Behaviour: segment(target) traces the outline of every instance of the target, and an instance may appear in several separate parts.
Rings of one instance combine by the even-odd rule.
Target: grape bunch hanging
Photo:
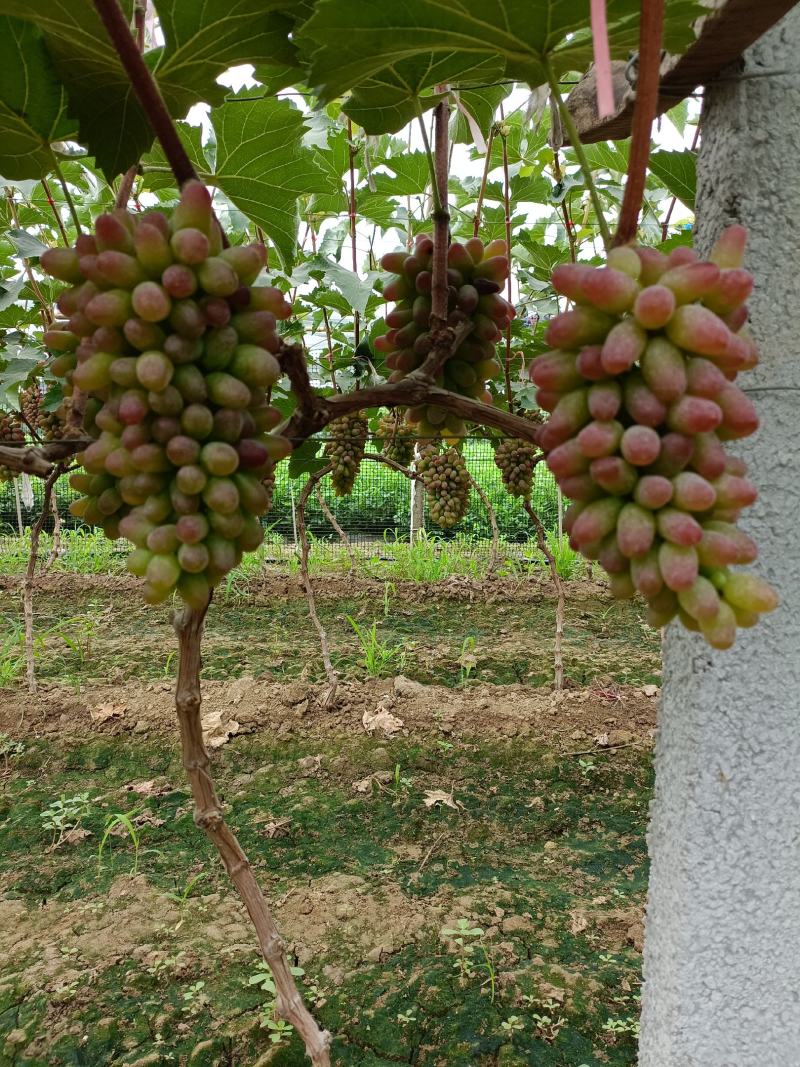
[[[327,429],[331,439],[326,443],[324,451],[332,464],[331,481],[337,496],[345,496],[351,493],[362,462],[369,430],[367,417],[363,412],[355,411],[341,416],[330,423]]]
[[[648,621],[659,628],[675,617],[717,649],[732,646],[738,626],[749,627],[778,604],[774,589],[755,575],[730,569],[732,565],[751,563],[758,555],[754,542],[735,525],[742,510],[758,496],[743,461],[727,453],[726,443],[752,434],[759,424],[753,405],[733,381],[758,363],[757,349],[745,326],[752,276],[742,268],[746,232],[735,225],[722,234],[706,263],[685,246],[666,255],[653,248],[628,246],[611,250],[605,268],[565,263],[553,272],[553,287],[575,303],[575,308],[553,318],[546,339],[554,350],[537,357],[531,368],[540,407],[551,413],[538,438],[563,494],[573,501],[564,520],[572,546],[589,559],[597,559],[609,574],[613,595],[624,600],[640,592],[648,602]]]
[[[541,458],[539,450],[533,443],[515,438],[505,438],[498,442],[495,448],[494,461],[500,472],[504,487],[509,494],[526,500],[530,497],[536,463]],[[532,422],[541,423],[541,412],[522,412],[522,417]]]
[[[136,546],[126,561],[129,571],[144,578],[144,597],[153,604],[164,600],[176,589],[186,602],[198,608],[207,604],[212,588],[264,539],[259,517],[268,507],[268,492],[261,480],[270,478],[274,463],[291,451],[287,440],[270,432],[282,420],[265,393],[279,378],[277,319],[286,319],[292,310],[278,289],[253,285],[265,263],[265,248],[257,244],[225,248],[207,189],[200,182],[188,182],[171,216],[155,210],[133,215],[120,209],[97,217],[94,235],[80,235],[73,249],[51,249],[41,255],[42,268],[67,285],[56,301],[65,321],[45,334],[45,343],[57,354],[50,367],[69,395],[86,394],[84,429],[95,440],[77,457],[84,470],[71,476],[71,485],[84,495],[72,504],[70,511],[114,537],[123,536]]]
[[[469,323],[472,327],[446,361],[436,383],[453,392],[491,404],[492,398],[486,382],[499,376],[502,369],[495,357],[496,344],[515,315],[515,309],[500,294],[510,271],[505,242],[498,239],[486,245],[475,237],[465,243],[451,243],[447,258],[448,309],[447,326],[457,328]],[[397,276],[384,285],[383,298],[397,302],[385,319],[390,330],[375,341],[376,350],[386,354],[386,366],[391,370],[390,381],[399,381],[422,364],[434,347],[435,335],[431,328],[433,239],[428,235],[418,235],[413,253],[393,252],[382,256],[381,267]],[[407,418],[420,438],[441,437],[454,444],[467,431],[464,422],[437,404],[409,408]]]
[[[469,504],[470,479],[465,460],[461,452],[455,447],[448,447],[444,452],[440,452],[437,444],[431,442],[425,447],[421,448],[417,468],[426,491],[431,519],[443,528],[449,528],[457,524],[465,515]]]
[[[414,444],[408,427],[400,416],[399,412],[389,413],[379,418],[378,431],[382,453],[386,458],[406,468],[410,466],[413,461],[414,451]]]
[[[0,414],[0,444],[11,444],[22,443],[25,439],[24,428],[18,414],[14,412]],[[18,472],[0,463],[0,483],[11,482]]]

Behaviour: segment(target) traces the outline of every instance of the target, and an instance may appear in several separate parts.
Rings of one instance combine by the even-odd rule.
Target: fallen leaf
[[[288,835],[291,822],[291,818],[286,817],[273,820],[265,824],[259,831],[260,834],[270,839],[284,837]]]
[[[75,827],[65,832],[62,838],[47,849],[48,852],[52,852],[64,845],[76,844],[93,835],[90,831],[81,827]]]
[[[582,911],[577,910],[569,913],[570,917],[570,932],[573,934],[578,934],[588,928],[589,922],[586,914]]]
[[[426,790],[423,802],[426,807],[431,808],[438,804],[441,804],[455,810],[463,806],[454,801],[452,792],[448,793],[443,790]]]
[[[239,732],[240,724],[231,718],[223,723],[223,711],[208,711],[202,717],[202,727],[204,740],[207,746],[213,749],[218,748],[227,743],[230,737]]]
[[[162,795],[171,791],[171,787],[158,779],[151,779],[129,784],[125,787],[127,792],[132,792],[147,797],[157,796]]]
[[[642,690],[643,694],[648,697],[653,697],[657,696],[660,692],[660,687],[654,684],[650,683],[643,685]]]
[[[379,731],[386,737],[392,737],[403,729],[404,721],[390,711],[383,701],[372,711],[366,709],[362,718],[362,724],[366,732],[371,735]]]
[[[123,704],[103,703],[94,708],[90,709],[90,715],[92,722],[98,723],[102,723],[111,719],[124,717],[127,707]]]

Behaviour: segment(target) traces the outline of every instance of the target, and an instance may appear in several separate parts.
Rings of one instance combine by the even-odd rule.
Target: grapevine
[[[706,263],[684,246],[666,256],[654,248],[625,246],[610,251],[605,268],[565,263],[553,272],[553,286],[576,306],[551,320],[546,338],[554,350],[535,359],[532,368],[539,406],[552,413],[538,435],[549,466],[565,495],[573,501],[564,519],[572,546],[589,559],[597,559],[610,575],[612,594],[625,600],[640,592],[648,602],[648,621],[659,628],[677,616],[687,628],[700,632],[712,647],[724,649],[734,644],[737,627],[754,625],[761,614],[777,607],[777,595],[763,579],[729,568],[756,560],[757,546],[735,524],[742,510],[758,496],[741,459],[728,455],[724,443],[751,435],[759,424],[752,401],[733,383],[739,373],[755,367],[759,354],[745,324],[753,277],[742,268],[746,231],[734,225],[721,235]]]
[[[510,495],[529,499],[533,483],[533,477],[539,451],[534,444],[514,438],[505,438],[496,445],[494,457],[495,463],[500,471],[504,486]],[[537,411],[524,414],[530,421],[541,422],[541,413]]]
[[[331,438],[325,445],[325,454],[332,464],[331,481],[337,496],[345,496],[351,492],[363,458],[369,429],[367,419],[363,412],[356,411],[342,416],[329,424],[329,431]]]
[[[487,381],[501,375],[501,367],[495,357],[497,343],[516,312],[500,293],[509,273],[509,263],[504,240],[491,241],[486,247],[477,237],[464,243],[451,243],[447,253],[448,315],[446,326],[466,332],[436,376],[436,382],[453,392],[491,404],[492,398],[486,387]],[[423,364],[436,343],[435,324],[431,322],[433,239],[428,235],[418,235],[413,253],[399,252],[386,253],[381,260],[382,267],[396,276],[383,286],[384,299],[396,301],[395,307],[385,316],[389,331],[375,340],[375,349],[386,354],[386,365],[392,371],[389,382],[400,381]],[[421,437],[440,436],[455,444],[466,431],[465,422],[437,405],[429,404],[409,408],[408,417]]]
[[[461,520],[468,509],[469,499],[470,478],[463,455],[453,446],[440,453],[437,446],[433,443],[420,449],[420,457],[417,463],[417,469],[421,476],[428,498],[430,514],[433,521],[443,528],[450,528]]]
[[[384,456],[404,467],[409,467],[413,460],[413,441],[408,435],[409,431],[397,414],[389,414],[381,417],[378,424],[378,431],[382,452]]]
[[[20,407],[26,423],[41,440],[52,441],[61,439],[66,425],[66,417],[70,406],[68,397],[63,401],[59,409],[52,411],[46,411],[43,405],[43,398],[37,383],[20,393]]]
[[[266,260],[263,245],[224,248],[206,187],[188,181],[170,219],[158,210],[134,215],[119,209],[97,217],[94,235],[79,235],[74,249],[50,249],[41,256],[42,268],[67,285],[56,302],[65,319],[45,334],[45,343],[56,354],[49,369],[64,382],[64,395],[85,394],[84,430],[95,439],[77,458],[84,468],[71,476],[71,486],[85,494],[71,505],[72,513],[103,529],[110,538],[125,537],[135,545],[126,567],[144,579],[145,600],[160,603],[176,589],[190,606],[204,608],[215,585],[264,539],[259,517],[268,507],[268,491],[262,484],[277,460],[290,452],[288,440],[269,433],[282,419],[264,393],[279,377],[277,321],[292,313],[280,290],[253,285]]]

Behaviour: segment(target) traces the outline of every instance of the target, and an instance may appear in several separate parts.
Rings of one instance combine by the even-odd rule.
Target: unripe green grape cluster
[[[413,461],[414,451],[414,442],[410,434],[410,430],[397,412],[387,414],[381,417],[378,424],[378,433],[381,444],[382,455],[404,467],[409,467]]]
[[[331,481],[337,496],[345,496],[351,493],[364,455],[369,429],[367,417],[363,412],[355,411],[346,414],[332,421],[327,428],[330,437],[325,446],[324,452],[332,464]]]
[[[463,454],[452,446],[440,452],[435,444],[421,450],[417,465],[428,499],[429,513],[432,520],[441,527],[447,529],[457,524],[465,516],[469,503],[470,478]]]
[[[533,478],[536,464],[541,455],[537,446],[531,442],[515,438],[504,438],[495,446],[494,461],[500,472],[504,487],[509,494],[524,499],[529,499],[533,484]],[[523,417],[534,423],[541,423],[541,412],[523,412]]]
[[[69,509],[113,538],[125,537],[136,546],[126,561],[129,571],[144,578],[144,599],[158,604],[176,590],[187,603],[200,609],[208,602],[212,588],[264,539],[260,518],[269,504],[263,481],[291,449],[288,441],[271,432],[283,419],[268,402],[267,391],[280,377],[278,322],[292,312],[279,289],[253,285],[265,263],[265,248],[258,244],[225,248],[206,187],[189,181],[170,217],[158,210],[135,214],[119,209],[97,217],[94,235],[80,235],[73,249],[50,249],[40,257],[43,269],[68,285],[56,300],[64,321],[45,334],[45,344],[57,354],[50,366],[69,397],[78,389],[87,396],[83,427],[95,440],[77,457],[84,470],[71,476],[71,485],[83,494]]]
[[[448,250],[447,282],[448,286],[447,325],[454,328],[470,322],[472,328],[444,364],[436,383],[451,391],[491,405],[492,398],[485,384],[502,373],[496,357],[496,344],[515,315],[515,309],[500,294],[510,271],[505,242],[498,240],[485,245],[476,237],[465,243],[452,243]],[[391,370],[390,381],[399,381],[422,364],[434,345],[434,335],[431,330],[433,239],[428,235],[418,235],[413,253],[393,252],[382,256],[381,267],[397,276],[384,285],[384,299],[396,301],[395,307],[385,316],[389,331],[375,340],[375,350],[386,354],[386,365]],[[440,437],[455,444],[467,432],[464,422],[438,405],[429,404],[410,408],[407,416],[421,438]]]
[[[677,616],[687,628],[700,632],[712,647],[723,649],[733,645],[738,627],[752,626],[778,603],[774,590],[758,576],[729,569],[756,560],[756,544],[735,525],[742,510],[755,501],[757,493],[742,460],[728,454],[725,443],[753,434],[759,423],[751,401],[734,383],[738,373],[755,367],[759,353],[745,325],[752,278],[742,267],[746,235],[742,226],[732,226],[722,234],[706,263],[689,247],[679,247],[667,256],[653,248],[629,246],[612,249],[603,268],[567,263],[553,271],[553,286],[576,305],[550,322],[546,339],[553,349],[534,360],[531,372],[540,406],[552,414],[537,436],[563,494],[573,501],[564,519],[571,545],[589,559],[597,559],[609,574],[613,595],[624,600],[638,592],[648,600],[648,622],[659,628]]]

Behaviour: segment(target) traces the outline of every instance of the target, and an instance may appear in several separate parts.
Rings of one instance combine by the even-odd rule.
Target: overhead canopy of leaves
[[[4,16],[0,21],[0,174],[9,179],[23,179],[38,178],[52,167],[51,142],[67,135],[70,129],[66,113],[66,94],[59,80],[40,33],[33,24]]]
[[[546,82],[548,63],[557,74],[572,70],[585,70],[593,59],[588,0],[406,0],[401,3],[376,3],[372,0],[319,0],[313,15],[300,29],[300,39],[309,58],[309,82],[326,101],[357,87],[358,108],[366,114],[374,93],[376,114],[387,108],[386,85],[405,83],[408,92],[418,94],[434,85],[472,79],[482,64],[490,63],[496,80],[502,77],[528,82],[533,87]],[[607,0],[607,13],[612,56],[624,56],[637,45],[639,0]],[[680,52],[693,38],[692,23],[702,9],[692,0],[667,0],[665,47]]]
[[[69,114],[77,121],[77,138],[86,145],[109,180],[132,165],[152,146],[153,132],[135,96],[128,77],[110,43],[91,0],[0,0],[0,14],[30,21],[40,32],[41,61],[36,67],[56,73],[67,94]],[[165,47],[149,51],[145,57],[155,76],[172,116],[181,118],[198,99],[214,103],[222,98],[223,90],[215,81],[230,65],[246,62],[292,64],[295,51],[289,36],[295,21],[277,9],[284,6],[276,0],[159,0],[155,4],[165,37]],[[15,108],[5,83],[0,84],[0,108]],[[25,176],[38,176],[45,171],[30,162]],[[46,142],[56,137],[37,127],[36,131]],[[123,6],[130,15],[132,0],[125,0]],[[36,97],[45,92],[36,85]],[[30,154],[36,158],[35,145]]]

